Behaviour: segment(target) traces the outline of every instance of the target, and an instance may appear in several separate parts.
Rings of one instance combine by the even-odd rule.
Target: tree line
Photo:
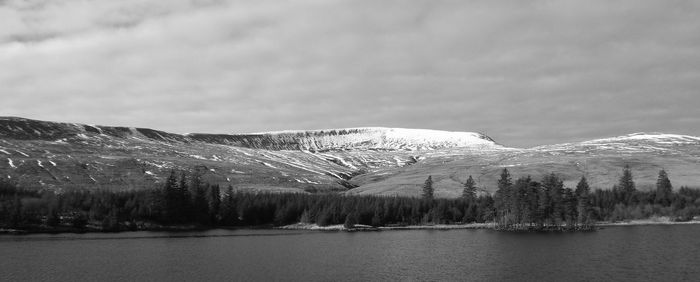
[[[333,224],[384,226],[496,222],[497,228],[509,230],[586,229],[598,221],[614,221],[648,218],[652,216],[667,216],[674,220],[689,220],[700,213],[700,191],[683,187],[675,191],[665,170],[660,171],[656,189],[652,191],[640,191],[636,189],[630,168],[625,167],[617,185],[608,190],[591,191],[586,179],[582,177],[574,189],[564,187],[563,182],[556,174],[548,174],[537,181],[528,176],[512,180],[509,170],[503,169],[494,194],[477,193],[478,188],[471,176],[467,177],[461,198],[455,199],[434,198],[433,177],[428,177],[423,184],[421,197],[351,196],[334,193],[250,193],[238,192],[230,186],[223,188],[203,182],[199,175],[172,171],[161,188],[117,192],[109,191],[69,190],[58,193],[53,191],[21,189],[7,180],[0,180],[0,228],[43,231],[120,230],[150,230],[162,228],[204,228],[250,226],[280,226],[300,222],[324,226]]]
[[[510,172],[506,169],[502,170],[494,197],[494,220],[497,229],[512,230],[591,230],[596,221],[619,221],[633,219],[645,219],[654,216],[665,216],[678,221],[689,221],[700,213],[700,191],[682,187],[675,193],[667,172],[663,169],[659,171],[655,190],[647,191],[640,191],[636,189],[630,166],[625,166],[617,184],[610,190],[596,190],[592,192],[585,176],[581,177],[574,189],[563,186],[563,180],[553,173],[546,175],[539,181],[535,181],[529,176],[519,178],[513,182]],[[473,180],[470,175],[464,185],[464,198],[473,197],[475,189]],[[432,192],[429,187],[432,182],[430,176],[424,186],[424,197]]]

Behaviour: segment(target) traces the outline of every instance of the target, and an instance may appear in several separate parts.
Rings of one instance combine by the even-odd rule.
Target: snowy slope
[[[666,152],[684,148],[684,147],[700,145],[700,137],[674,134],[654,133],[635,133],[614,137],[598,139],[575,143],[570,143],[535,147],[530,150],[545,151],[579,152],[581,153],[589,151],[614,151],[619,153],[634,152]]]
[[[536,178],[551,172],[559,174],[570,187],[584,174],[593,187],[607,189],[612,187],[623,165],[631,165],[639,188],[653,187],[659,169],[664,168],[670,173],[674,186],[700,187],[700,137],[657,133],[639,133],[595,140],[522,149],[503,147],[480,133],[375,127],[305,131],[290,131],[247,134],[191,134],[183,135],[143,128],[98,126],[0,117],[0,178],[10,179],[24,187],[42,189],[147,189],[160,186],[171,170],[199,171],[208,182],[243,190],[288,191],[335,191],[353,194],[371,194],[417,196],[427,175],[433,176],[438,197],[459,197],[465,177],[472,174],[482,192],[494,192],[497,178],[503,168],[508,168],[515,177],[530,175]]]
[[[371,127],[367,128],[354,128],[304,131],[285,131],[227,135],[195,134],[186,135],[192,139],[210,143],[214,143],[260,149],[278,150],[326,151],[331,150],[404,150],[408,151],[423,150],[430,150],[460,147],[500,147],[491,139],[483,134],[468,132],[454,132],[419,129]]]
[[[412,166],[399,169],[390,169],[358,176],[352,179],[359,187],[348,192],[353,194],[412,195],[420,195],[420,185],[428,175],[432,175],[436,190],[436,195],[444,197],[458,197],[462,186],[468,175],[472,175],[481,189],[490,192],[495,191],[497,179],[504,168],[508,169],[515,178],[522,176],[531,176],[537,180],[542,176],[553,172],[562,177],[568,187],[574,187],[581,176],[586,176],[591,187],[609,190],[617,181],[624,166],[629,165],[632,169],[637,187],[644,190],[654,188],[659,170],[664,169],[670,174],[674,187],[678,188],[684,186],[700,188],[700,137],[684,135],[657,133],[635,133],[628,135],[571,143],[541,146],[527,149],[517,149],[494,151],[480,154],[466,153],[460,156],[452,155],[437,155]]]
[[[380,169],[405,167],[435,156],[462,155],[466,151],[487,151],[508,149],[494,143],[489,137],[476,133],[448,132],[429,130],[378,128],[364,128],[229,135],[199,134],[179,135],[145,128],[115,127],[48,122],[17,118],[0,118],[0,153],[13,160],[0,163],[0,174],[31,187],[46,188],[99,188],[112,189],[148,187],[163,180],[171,170],[190,170],[196,167],[208,176],[208,181],[244,188],[334,190],[354,187],[347,180],[359,174]]]

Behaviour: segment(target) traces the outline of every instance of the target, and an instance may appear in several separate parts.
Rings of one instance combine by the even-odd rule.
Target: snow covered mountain
[[[380,128],[360,128],[302,131],[290,131],[244,134],[176,134],[144,128],[100,126],[40,121],[18,118],[0,118],[0,177],[14,181],[24,187],[39,189],[140,189],[159,187],[171,170],[197,171],[209,182],[244,190],[287,191],[336,191],[350,194],[419,195],[421,186],[428,174],[433,176],[438,197],[458,197],[467,175],[473,175],[482,191],[493,192],[499,172],[506,166],[514,176],[531,175],[536,178],[553,171],[565,179],[567,185],[573,185],[580,176],[586,175],[594,187],[609,188],[616,180],[622,166],[628,164],[632,166],[638,186],[643,188],[652,186],[659,168],[668,170],[676,187],[684,185],[697,187],[700,183],[700,137],[655,133],[640,133],[604,139],[523,149],[503,147],[481,133],[453,132],[418,129]]]
[[[428,152],[439,154],[445,150],[488,151],[507,150],[483,134],[410,129],[370,128],[221,135],[211,134],[193,134],[181,135],[143,128],[101,126],[40,121],[18,118],[0,118],[0,155],[5,155],[5,161],[0,161],[0,174],[27,187],[54,189],[73,188],[133,189],[158,185],[171,170],[200,170],[208,181],[245,189],[306,190],[344,190],[356,186],[348,181],[352,176],[383,168],[401,167],[416,163]]]
[[[333,129],[324,130],[267,132],[251,134],[220,135],[202,134],[188,134],[187,136],[198,141],[259,149],[276,150],[326,151],[335,150],[404,150],[408,151],[441,149],[459,147],[490,147],[497,146],[491,138],[482,134],[467,132],[452,132],[433,130],[373,127],[363,128]]]
[[[414,183],[418,183],[428,175],[432,175],[438,189],[438,194],[447,197],[458,197],[461,185],[470,174],[476,179],[478,186],[487,191],[494,191],[496,182],[503,168],[508,168],[514,177],[529,175],[536,179],[553,172],[563,178],[567,187],[574,187],[581,176],[586,176],[592,187],[604,189],[610,189],[617,181],[625,164],[631,166],[638,189],[653,189],[659,170],[664,169],[668,171],[676,188],[683,186],[700,188],[700,137],[673,134],[653,133],[637,133],[629,135],[572,143],[542,146],[526,149],[501,150],[482,154],[465,154],[461,156],[433,156],[414,166],[380,172],[381,177],[377,178],[377,173],[370,173],[357,176],[353,180],[359,187],[349,193],[388,194],[400,193],[411,187],[413,195],[418,195],[420,189]]]

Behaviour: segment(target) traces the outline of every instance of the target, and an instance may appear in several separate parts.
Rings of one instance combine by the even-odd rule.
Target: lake
[[[546,280],[589,281],[679,281],[700,279],[700,225],[670,225],[666,226],[640,226],[608,227],[596,232],[555,234],[521,233],[504,233],[491,230],[417,230],[350,233],[270,230],[215,230],[204,232],[170,233],[166,232],[137,232],[112,234],[0,235],[0,271],[3,281],[295,281],[361,281],[376,280],[451,281],[458,280],[481,281],[541,281]]]

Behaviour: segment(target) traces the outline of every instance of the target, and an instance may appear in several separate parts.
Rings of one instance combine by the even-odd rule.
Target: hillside
[[[506,166],[516,176],[529,174],[537,178],[542,174],[554,172],[562,176],[570,186],[582,175],[586,175],[594,187],[609,188],[616,180],[622,166],[631,164],[639,188],[650,188],[655,182],[658,169],[667,169],[675,186],[685,185],[697,187],[700,182],[700,137],[656,133],[636,134],[582,142],[522,149],[503,147],[487,136],[478,133],[394,128],[360,128],[302,131],[291,131],[245,134],[177,134],[144,128],[101,126],[40,121],[5,117],[0,120],[0,175],[28,188],[57,190],[82,188],[91,189],[147,189],[159,186],[171,170],[197,170],[207,181],[242,190],[290,191],[336,191],[354,194],[369,194],[417,196],[425,177],[433,174],[437,197],[457,197],[461,190],[461,184],[470,173],[484,192],[493,192],[498,172]]]

